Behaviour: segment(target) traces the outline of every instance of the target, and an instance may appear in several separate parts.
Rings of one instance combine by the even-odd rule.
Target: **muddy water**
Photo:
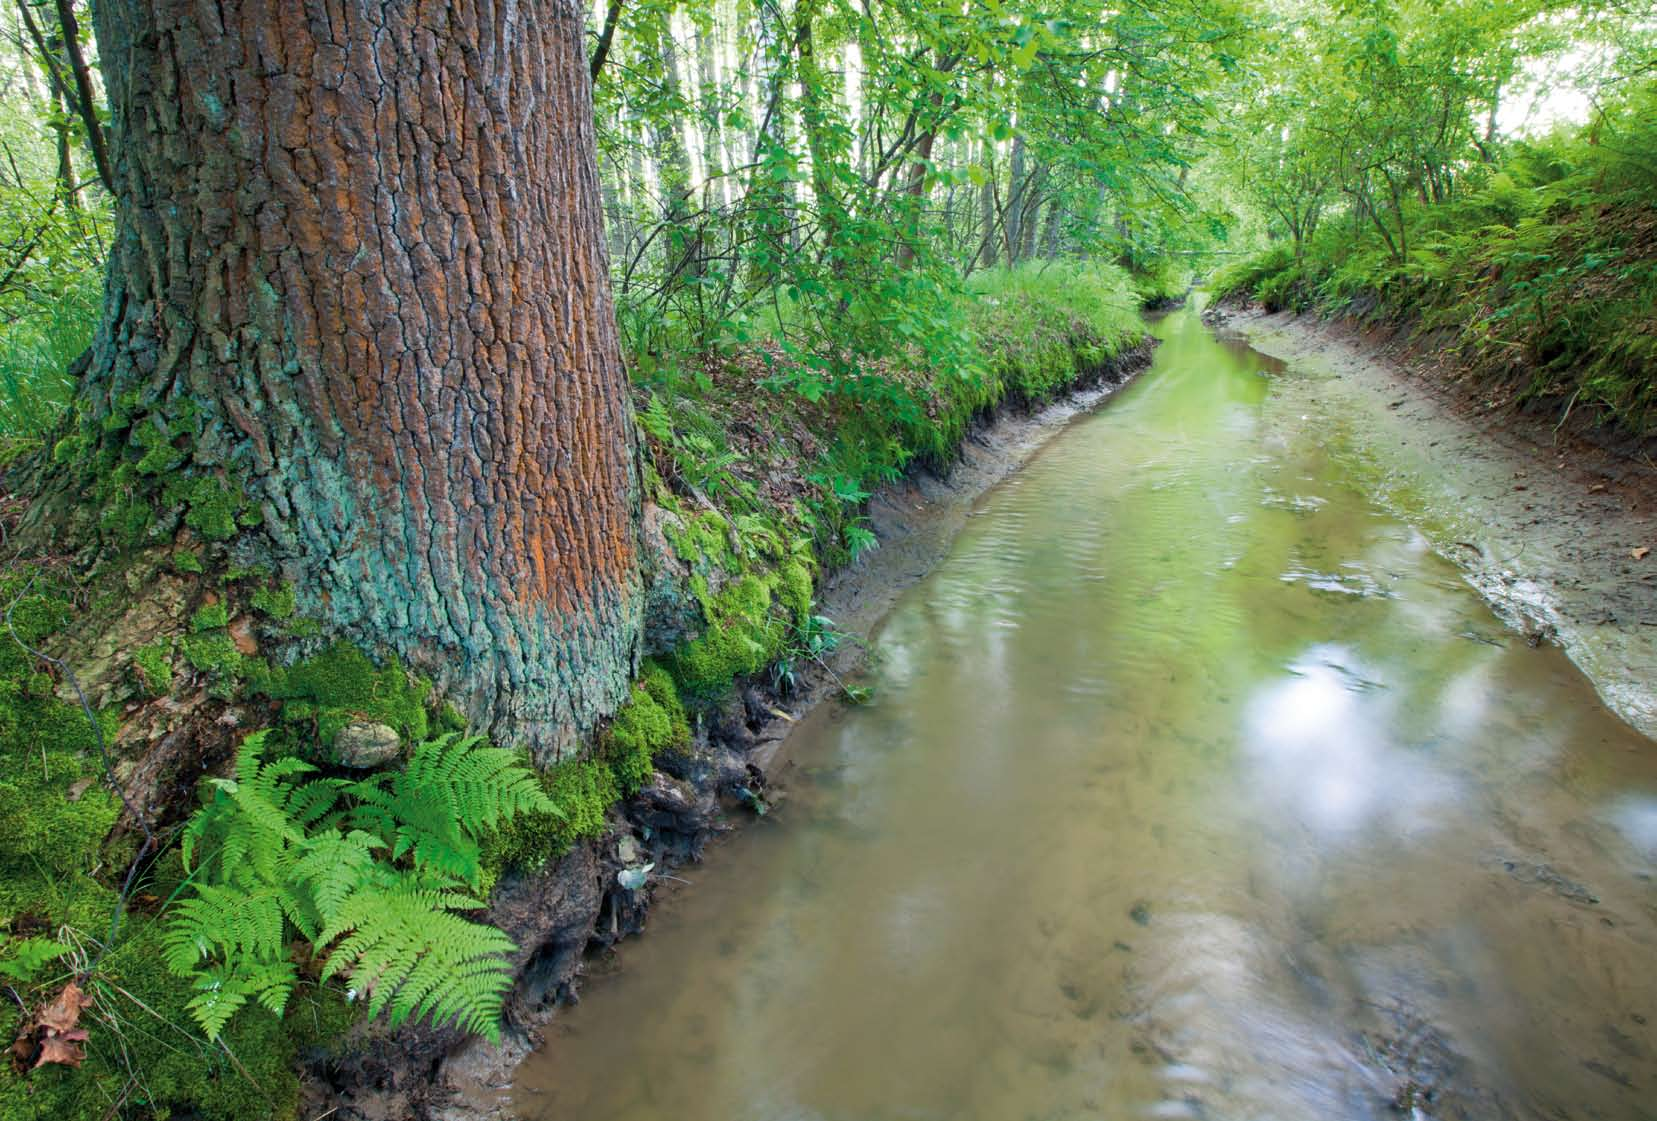
[[[864,1121],[929,1119],[1534,1117],[1657,1118],[1657,747],[1612,718],[1564,656],[1507,632],[1419,532],[1369,501],[1351,468],[1349,419],[1324,414],[1306,377],[1214,340],[1188,311],[1163,321],[1155,366],[1102,412],[1077,423],[985,502],[945,562],[901,602],[876,638],[875,704],[820,710],[791,741],[791,795],[780,810],[716,849],[611,975],[596,978],[521,1072],[512,1097],[520,1117],[593,1121]]]

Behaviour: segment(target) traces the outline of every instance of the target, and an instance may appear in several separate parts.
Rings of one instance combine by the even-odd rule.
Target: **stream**
[[[1616,719],[1561,651],[1508,631],[1418,528],[1374,499],[1350,419],[1323,401],[1305,375],[1215,336],[1187,309],[1155,324],[1163,343],[1150,370],[985,497],[944,561],[902,599],[872,639],[872,704],[820,706],[785,745],[787,800],[693,865],[613,969],[596,962],[580,1005],[562,1012],[516,1077],[510,1108],[525,1121],[1053,1121],[1067,1119],[1657,1118],[1657,747]]]

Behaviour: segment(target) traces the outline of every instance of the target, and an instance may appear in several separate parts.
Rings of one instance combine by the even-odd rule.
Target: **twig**
[[[1554,438],[1553,443],[1557,444],[1557,436],[1560,429],[1568,418],[1576,400],[1583,388],[1579,385],[1569,400],[1565,409],[1558,423],[1554,426],[1553,431]]]

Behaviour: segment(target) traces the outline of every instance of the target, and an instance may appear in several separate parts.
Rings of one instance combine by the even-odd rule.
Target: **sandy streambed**
[[[1538,640],[1556,641],[1587,675],[1609,707],[1643,734],[1657,739],[1657,466],[1559,440],[1548,423],[1512,412],[1483,410],[1474,388],[1446,381],[1435,369],[1396,357],[1351,330],[1316,318],[1251,311],[1220,311],[1220,327],[1241,336],[1254,348],[1310,373],[1333,375],[1283,387],[1353,415],[1354,455],[1364,460],[1378,499],[1424,530],[1442,554],[1454,561],[1504,618]]]

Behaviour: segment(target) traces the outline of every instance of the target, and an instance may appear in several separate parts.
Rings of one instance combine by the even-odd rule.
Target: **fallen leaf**
[[[35,1068],[50,1063],[79,1068],[85,1057],[84,1049],[81,1045],[87,1038],[86,1031],[77,1030],[61,1035],[49,1035],[42,1040],[40,1053],[34,1065]]]
[[[86,1030],[76,1025],[82,1011],[93,1003],[76,982],[70,981],[31,1021],[24,1023],[9,1050],[14,1068],[20,1072],[49,1064],[79,1067],[85,1057],[84,1044],[88,1038]]]
[[[1646,546],[1640,546],[1630,550],[1630,555],[1632,559],[1639,560],[1644,559],[1651,551],[1650,547]]]
[[[59,1034],[66,1033],[75,1028],[81,1011],[92,1003],[91,998],[86,996],[74,981],[70,981],[53,1001],[38,1014],[37,1023],[42,1027]]]

